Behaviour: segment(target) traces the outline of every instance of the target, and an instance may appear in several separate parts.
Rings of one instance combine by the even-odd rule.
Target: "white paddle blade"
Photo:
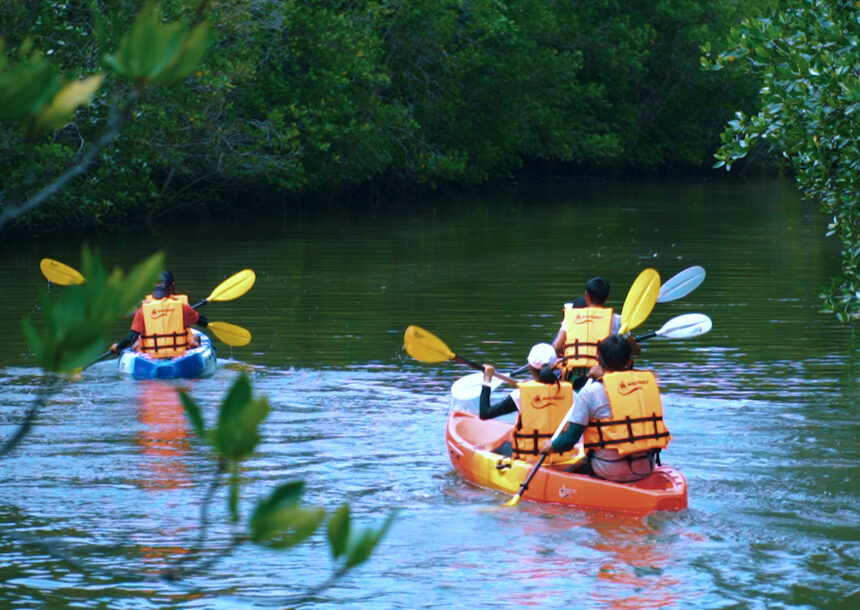
[[[477,400],[480,396],[483,384],[483,379],[484,375],[483,371],[478,371],[462,377],[452,384],[451,392],[453,400],[466,402]],[[503,383],[501,379],[494,377],[491,382],[491,391],[497,388]]]
[[[680,272],[671,278],[660,287],[657,302],[662,303],[673,301],[688,295],[700,285],[705,279],[706,273],[703,267],[699,266],[692,266]]]
[[[712,320],[705,314],[692,313],[678,316],[670,320],[659,330],[656,333],[658,337],[669,339],[689,338],[707,333],[712,327]]]

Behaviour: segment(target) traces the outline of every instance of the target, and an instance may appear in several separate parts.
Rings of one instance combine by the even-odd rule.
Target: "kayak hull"
[[[214,374],[217,364],[215,349],[210,338],[204,333],[192,328],[192,332],[200,338],[200,346],[186,351],[182,356],[176,358],[154,359],[143,353],[130,349],[123,350],[118,360],[118,366],[120,373],[127,374],[136,379],[161,379],[194,378],[206,377]]]
[[[570,473],[554,467],[541,466],[522,496],[524,500],[567,505],[582,508],[644,515],[661,510],[679,511],[687,508],[687,483],[682,474],[671,467],[659,466],[651,476],[634,483],[620,484],[584,475]],[[449,416],[446,433],[446,443],[450,459],[456,471],[468,481],[478,486],[504,492],[511,495],[516,494],[533,465],[527,462],[504,457],[491,451],[510,437],[511,424],[495,420],[482,421],[476,414],[460,411],[452,411]]]

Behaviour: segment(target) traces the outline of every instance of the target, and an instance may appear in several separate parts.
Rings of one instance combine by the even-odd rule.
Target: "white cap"
[[[557,359],[556,353],[552,345],[545,343],[540,343],[533,346],[528,355],[528,364],[533,367],[539,369],[544,365],[555,366]]]

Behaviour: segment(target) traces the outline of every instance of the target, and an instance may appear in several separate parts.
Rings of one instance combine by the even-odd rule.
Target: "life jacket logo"
[[[170,315],[170,311],[160,311],[152,310],[150,313],[150,317],[153,319],[158,319]]]
[[[602,316],[598,316],[593,314],[582,315],[584,314],[578,314],[574,316],[573,321],[574,324],[591,324],[592,322],[596,322],[600,320]]]
[[[626,382],[622,381],[618,386],[618,390],[620,394],[626,396],[631,394],[639,390],[641,390],[650,383],[651,380],[645,379],[643,380],[634,381]]]
[[[558,404],[559,397],[555,396],[551,397],[547,397],[535,396],[532,402],[533,409],[541,409],[550,408]]]
[[[577,490],[568,488],[562,485],[558,490],[558,494],[559,498],[567,498],[572,496],[576,494]]]

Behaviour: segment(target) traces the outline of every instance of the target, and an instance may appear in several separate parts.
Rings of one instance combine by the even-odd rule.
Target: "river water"
[[[262,220],[215,220],[131,235],[111,232],[90,239],[109,264],[127,268],[155,250],[163,250],[180,289],[196,301],[238,269],[254,268],[258,283],[240,300],[207,305],[207,317],[244,326],[254,335],[246,348],[219,347],[219,370],[213,378],[176,383],[120,379],[113,362],[102,363],[63,383],[25,441],[0,463],[0,607],[222,608],[319,607],[389,608],[557,606],[610,607],[860,607],[860,425],[857,383],[860,361],[855,331],[818,312],[818,291],[838,266],[838,245],[824,237],[826,219],[786,181],[744,181],[735,175],[730,181],[646,184],[558,183],[544,189],[464,196],[456,201],[404,201],[398,210],[363,214],[323,213],[302,220],[284,212]],[[459,355],[507,370],[520,366],[533,342],[552,340],[560,322],[562,304],[581,294],[586,280],[598,273],[610,279],[616,308],[641,269],[654,266],[665,280],[692,264],[706,268],[706,282],[683,300],[658,305],[639,331],[652,331],[677,314],[699,312],[711,316],[714,330],[696,339],[647,342],[636,365],[657,371],[673,441],[663,459],[684,473],[689,483],[689,509],[637,518],[523,502],[516,508],[501,508],[505,495],[468,486],[452,470],[443,441],[452,383],[470,371],[454,363],[427,365],[408,358],[402,348],[403,331],[414,323],[438,335]],[[241,370],[273,405],[259,450],[243,469],[243,519],[257,499],[287,480],[306,480],[305,502],[333,510],[347,500],[359,525],[377,525],[395,508],[397,520],[370,561],[323,589],[332,565],[323,534],[286,553],[246,545],[231,551],[224,489],[215,502],[207,545],[226,555],[203,571],[169,583],[158,575],[196,545],[201,506],[214,465],[186,422],[173,387],[189,389],[213,426],[221,397]],[[21,317],[38,318],[39,260],[46,256],[79,267],[81,239],[67,233],[0,245],[0,322],[7,331],[0,359],[0,432],[8,438],[45,384],[19,329]],[[117,321],[117,338],[123,336],[128,320]]]

